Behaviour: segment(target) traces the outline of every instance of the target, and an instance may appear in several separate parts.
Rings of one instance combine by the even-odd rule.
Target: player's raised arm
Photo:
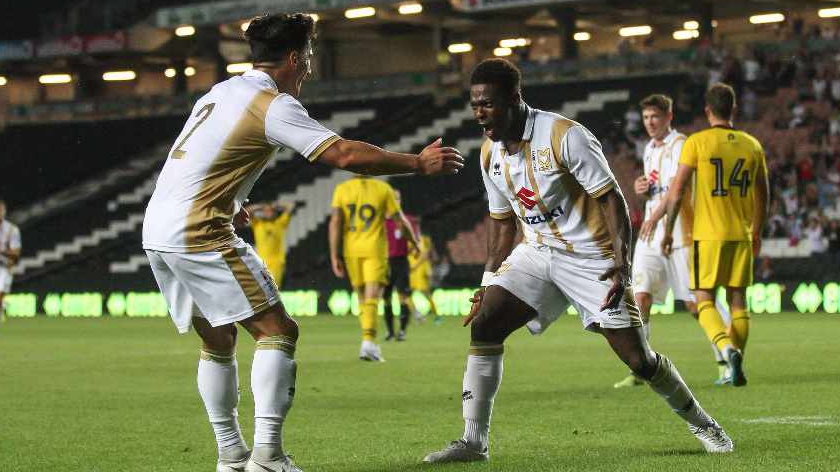
[[[662,242],[662,250],[664,255],[670,255],[673,243],[673,232],[677,217],[679,213],[685,193],[691,178],[694,172],[694,168],[688,165],[680,163],[676,176],[673,180],[667,195],[667,216],[665,224],[665,232]]]
[[[322,162],[334,167],[365,175],[387,175],[413,173],[423,175],[457,174],[463,166],[464,160],[459,151],[455,148],[441,146],[441,139],[436,140],[428,146],[419,154],[407,154],[391,152],[365,142],[343,139],[339,139],[327,148],[318,159]]]

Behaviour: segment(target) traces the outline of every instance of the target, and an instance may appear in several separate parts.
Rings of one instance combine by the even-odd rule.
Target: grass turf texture
[[[419,464],[423,455],[459,437],[462,431],[460,385],[468,342],[468,330],[460,327],[460,320],[448,318],[442,326],[412,325],[407,343],[383,343],[387,364],[374,364],[358,361],[358,330],[355,318],[322,317],[301,319],[297,396],[285,429],[286,448],[306,471],[402,471],[423,470],[552,471],[711,470],[740,471],[837,470],[840,453],[840,347],[837,343],[838,315],[755,315],[746,364],[750,385],[739,389],[712,386],[717,372],[710,349],[695,321],[685,314],[653,317],[653,345],[673,360],[706,409],[722,423],[736,443],[733,455],[707,456],[685,426],[648,387],[614,390],[611,384],[627,374],[600,336],[583,332],[576,317],[564,317],[540,339],[519,331],[508,341],[504,379],[494,413],[489,464],[430,466]],[[0,402],[4,409],[0,432],[0,455],[3,471],[214,471],[215,443],[194,383],[199,342],[194,334],[179,337],[165,319],[116,319],[78,320],[40,318],[10,321],[0,326]],[[247,440],[251,443],[253,404],[248,382],[254,342],[240,329],[239,357],[242,397],[239,412]]]

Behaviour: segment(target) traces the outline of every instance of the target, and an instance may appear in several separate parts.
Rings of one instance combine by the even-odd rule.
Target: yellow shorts
[[[413,290],[419,292],[428,292],[431,288],[431,281],[432,271],[425,268],[412,270],[408,277],[408,286]]]
[[[388,275],[388,265],[387,258],[373,257],[345,257],[345,264],[349,280],[353,289],[369,283],[379,283],[383,285],[387,285]]]
[[[700,289],[714,289],[720,286],[739,287],[746,287],[752,284],[753,276],[753,260],[752,243],[748,241],[724,241],[704,240],[694,242],[690,259],[690,286],[691,290]]]
[[[412,291],[427,292],[430,290],[430,279],[428,275],[421,273],[422,274],[417,274],[411,273],[410,278],[409,285]]]

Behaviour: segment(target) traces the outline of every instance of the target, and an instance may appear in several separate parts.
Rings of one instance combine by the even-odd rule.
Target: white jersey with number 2
[[[143,248],[165,252],[191,253],[209,251],[234,243],[237,239],[231,223],[272,155],[281,147],[288,147],[312,161],[340,137],[310,117],[302,105],[291,95],[279,93],[275,82],[264,71],[252,70],[216,85],[196,103],[184,127],[171,149],[146,210],[143,228]]]

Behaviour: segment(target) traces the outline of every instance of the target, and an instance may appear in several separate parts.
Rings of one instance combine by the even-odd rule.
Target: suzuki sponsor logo
[[[523,187],[517,192],[516,196],[519,200],[526,208],[530,210],[534,208],[537,203],[534,198],[536,193],[524,187]]]
[[[530,225],[534,225],[542,223],[546,223],[560,217],[565,214],[561,206],[557,206],[549,211],[536,216],[524,216],[520,218],[526,223]]]

